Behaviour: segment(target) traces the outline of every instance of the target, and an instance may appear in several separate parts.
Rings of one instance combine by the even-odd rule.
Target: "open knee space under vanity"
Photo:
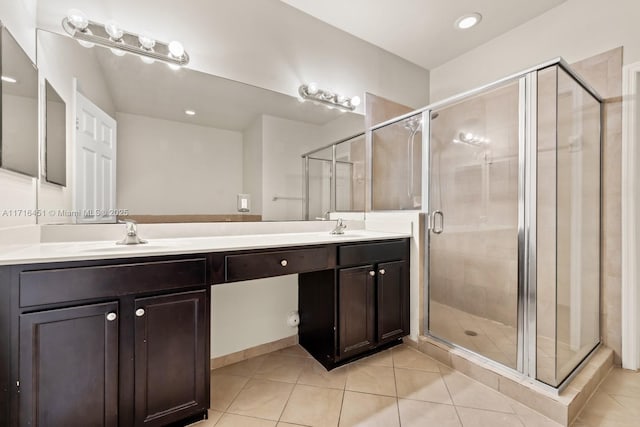
[[[206,417],[216,385],[210,383],[211,285],[299,273],[300,343],[321,363],[329,369],[400,343],[409,332],[409,240],[406,236],[371,232],[368,241],[363,238],[323,236],[318,242],[296,243],[275,246],[262,243],[269,238],[240,237],[241,244],[215,247],[216,238],[210,239],[209,248],[182,246],[178,252],[149,256],[149,249],[110,251],[109,259],[85,259],[80,243],[75,254],[63,250],[61,245],[38,245],[37,256],[5,254],[0,271],[0,301],[1,339],[10,344],[3,353],[0,374],[3,395],[0,419],[2,425],[70,425],[81,418],[86,425],[114,425],[159,426],[175,423],[187,424]],[[97,250],[93,257],[105,256]]]

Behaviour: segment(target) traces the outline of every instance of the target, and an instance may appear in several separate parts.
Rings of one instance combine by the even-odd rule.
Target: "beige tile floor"
[[[212,371],[211,384],[211,408],[209,420],[194,424],[194,427],[212,427],[357,426],[404,427],[422,426],[507,427],[542,427],[559,425],[509,398],[441,364],[408,346],[402,345],[328,372],[299,346],[292,347]]]
[[[578,427],[615,427],[640,426],[640,373],[615,368],[605,379],[583,409],[573,426]]]

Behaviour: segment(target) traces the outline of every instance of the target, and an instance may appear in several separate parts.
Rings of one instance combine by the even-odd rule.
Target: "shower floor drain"
[[[465,330],[464,333],[469,336],[477,336],[478,334],[478,333],[472,330]]]

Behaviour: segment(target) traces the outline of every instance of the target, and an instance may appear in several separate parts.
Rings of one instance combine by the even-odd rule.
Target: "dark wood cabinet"
[[[379,263],[376,268],[377,286],[377,311],[378,315],[377,330],[378,331],[377,338],[379,343],[387,342],[403,336],[409,334],[409,286],[407,285],[409,272],[406,261],[396,261],[395,262]]]
[[[210,390],[210,321],[211,285],[285,274],[299,274],[300,343],[328,369],[400,342],[409,330],[409,238],[342,244],[332,242],[321,245],[177,255],[0,266],[0,426],[17,427],[133,426],[148,427],[191,424],[207,416]]]
[[[375,274],[373,265],[366,265],[360,267],[341,269],[338,274],[339,352],[340,358],[345,358],[372,349],[376,344],[376,303]]]
[[[0,342],[2,346],[0,372],[1,397],[0,426],[68,427],[157,426],[192,423],[205,417],[209,406],[210,328],[210,285],[207,281],[207,256],[188,256],[87,261],[0,267],[0,300],[7,304],[0,304]],[[9,354],[8,363],[4,362],[5,354]]]
[[[393,241],[351,244],[338,247],[338,263],[335,279],[321,272],[304,273],[299,276],[299,310],[300,316],[299,343],[328,369],[332,368],[400,342],[400,338],[409,334],[409,239]]]
[[[209,331],[208,320],[208,300],[206,290],[135,299],[135,426],[161,426],[187,417],[198,411],[206,411],[209,406],[208,395],[209,382],[206,368],[209,360],[207,343]]]
[[[20,406],[19,425],[24,426],[97,426],[114,427],[118,425],[118,337],[119,323],[117,302],[107,303],[45,311],[20,315]]]

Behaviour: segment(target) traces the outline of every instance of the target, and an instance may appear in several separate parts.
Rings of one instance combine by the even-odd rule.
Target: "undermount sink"
[[[81,250],[84,252],[125,252],[141,250],[160,250],[171,249],[173,246],[165,246],[144,244],[130,245],[116,245],[114,242],[113,246],[95,247]]]
[[[346,231],[342,234],[331,234],[332,236],[337,237],[352,237],[356,238],[361,237],[366,237],[366,235],[364,234],[352,232],[346,232]]]

